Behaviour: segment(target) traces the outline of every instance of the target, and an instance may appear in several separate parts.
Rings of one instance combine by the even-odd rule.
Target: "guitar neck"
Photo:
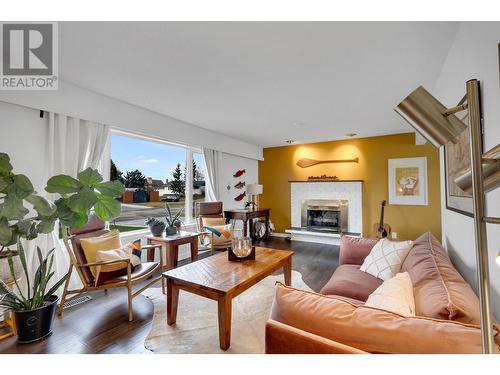
[[[380,224],[380,228],[383,228],[384,222],[384,207],[385,209],[384,205],[382,205],[381,210],[380,220],[379,222]]]

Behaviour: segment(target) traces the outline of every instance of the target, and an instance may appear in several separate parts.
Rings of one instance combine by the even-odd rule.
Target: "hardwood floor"
[[[128,323],[127,313],[126,290],[117,289],[104,292],[91,293],[92,300],[83,304],[65,310],[62,318],[56,317],[54,322],[53,333],[50,337],[32,344],[17,344],[14,336],[0,342],[0,353],[97,353],[106,354],[119,353],[123,354],[134,353],[152,354],[144,346],[144,340],[150,329],[153,313],[153,305],[146,297],[140,296],[133,300],[134,320]],[[339,250],[337,246],[292,241],[282,238],[273,237],[266,241],[255,242],[256,245],[278,249],[289,249],[294,251],[292,268],[302,274],[304,282],[317,292],[328,280],[338,264]],[[200,258],[209,256],[209,252],[200,253]]]

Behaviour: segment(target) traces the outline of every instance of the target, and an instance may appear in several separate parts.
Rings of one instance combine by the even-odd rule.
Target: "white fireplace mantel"
[[[311,181],[290,181],[291,211],[291,228],[286,232],[291,234],[291,240],[297,240],[313,242],[336,244],[338,243],[339,234],[331,233],[321,233],[304,231],[304,229],[296,230],[301,227],[301,214],[302,204],[303,200],[316,199],[347,200],[349,202],[348,213],[348,232],[362,234],[362,194],[363,182],[360,180],[338,181],[328,181],[315,180]]]

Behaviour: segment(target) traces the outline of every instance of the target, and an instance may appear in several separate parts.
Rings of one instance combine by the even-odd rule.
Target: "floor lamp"
[[[490,290],[486,223],[500,224],[500,218],[485,216],[485,193],[494,189],[500,185],[500,144],[483,154],[481,136],[481,108],[479,86],[479,80],[472,79],[466,82],[466,94],[456,107],[449,108],[445,107],[421,86],[409,95],[394,109],[434,146],[439,147],[449,142],[455,143],[458,136],[468,127],[453,114],[468,109],[470,151],[471,155],[471,168],[454,181],[464,190],[472,192],[476,255],[481,319],[482,353],[493,353],[494,344],[493,339],[493,320],[490,303]]]

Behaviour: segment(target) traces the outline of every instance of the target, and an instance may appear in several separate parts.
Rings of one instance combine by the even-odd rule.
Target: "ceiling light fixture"
[[[348,137],[353,137],[357,135],[358,134],[353,132],[351,133],[346,133],[345,136]]]
[[[297,127],[301,127],[305,125],[305,123],[303,122],[298,121],[300,122],[294,122],[293,125]]]
[[[297,142],[294,140],[286,140],[285,142],[288,144],[293,144]]]

